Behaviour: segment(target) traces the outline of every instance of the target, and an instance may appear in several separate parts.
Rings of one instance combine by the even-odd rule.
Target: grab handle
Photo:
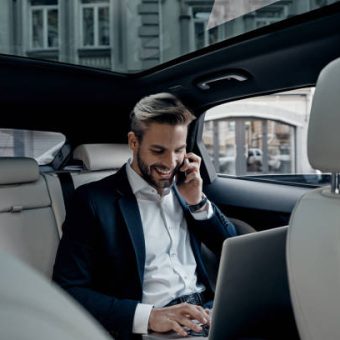
[[[217,77],[197,83],[197,85],[200,89],[205,90],[209,90],[210,88],[210,84],[216,82],[227,80],[235,80],[241,82],[246,81],[248,78],[245,76],[239,74],[233,73],[231,73],[229,74]]]

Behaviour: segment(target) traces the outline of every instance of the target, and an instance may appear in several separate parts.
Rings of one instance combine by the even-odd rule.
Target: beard
[[[140,152],[138,149],[137,154],[137,163],[142,177],[145,181],[156,189],[158,190],[162,190],[166,188],[168,188],[172,186],[175,174],[179,171],[180,164],[176,165],[175,169],[174,169],[170,178],[168,179],[156,179],[152,174],[152,168],[164,168],[164,166],[160,164],[156,163],[151,165],[147,165],[143,160],[140,154]]]

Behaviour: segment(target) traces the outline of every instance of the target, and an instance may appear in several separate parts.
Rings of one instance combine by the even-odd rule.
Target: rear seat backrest
[[[83,162],[82,163],[84,169],[75,171],[72,166],[60,172],[56,172],[43,174],[43,176],[46,181],[52,203],[52,208],[56,219],[59,236],[61,237],[62,233],[62,227],[66,214],[66,207],[69,203],[74,189],[84,184],[101,179],[114,173],[127,161],[130,156],[130,151],[127,144],[84,144],[79,146],[74,150],[73,159]]]
[[[37,163],[34,159],[28,158],[9,158],[5,157],[0,159],[0,249],[12,254],[32,266],[45,275],[50,278],[59,240],[56,218],[53,211],[51,197],[45,178],[39,174],[39,168]],[[57,178],[50,178],[50,186],[55,188],[54,197],[60,189]]]
[[[40,174],[37,162],[31,158],[14,158],[0,157],[0,248],[24,261],[48,277],[51,277],[56,252],[61,235],[61,229],[65,216],[65,208],[60,181],[55,174]],[[84,171],[71,173],[74,187],[103,178],[115,172],[129,159],[130,151],[127,144],[85,144],[77,147],[74,152],[74,159],[81,160],[84,165]]]

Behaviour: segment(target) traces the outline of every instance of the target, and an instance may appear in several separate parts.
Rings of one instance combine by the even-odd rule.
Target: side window
[[[0,129],[0,157],[32,157],[41,165],[49,164],[54,158],[57,153],[65,143],[65,137],[63,134],[55,132],[39,131],[33,131],[13,129]]]
[[[208,110],[205,117],[203,136],[203,141],[217,172],[221,174],[236,175],[236,176],[274,174],[278,175],[303,173],[308,174],[315,173],[307,160],[307,128],[312,97],[314,92],[314,87],[246,99],[219,105]]]

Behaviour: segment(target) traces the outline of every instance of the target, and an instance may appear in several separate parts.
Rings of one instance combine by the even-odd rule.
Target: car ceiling
[[[59,131],[65,134],[70,144],[74,146],[82,143],[103,142],[125,143],[128,129],[128,116],[135,102],[144,95],[161,91],[169,91],[179,96],[198,116],[208,108],[219,103],[240,98],[315,84],[320,70],[330,61],[340,56],[340,3],[335,4],[309,13],[302,17],[296,17],[215,45],[146,71],[131,75],[124,75],[77,66],[52,63],[24,58],[0,55],[0,92],[1,118],[0,127],[55,131]],[[209,90],[202,90],[197,86],[198,82],[236,72],[245,75],[249,79],[243,82],[227,80],[214,83]]]

